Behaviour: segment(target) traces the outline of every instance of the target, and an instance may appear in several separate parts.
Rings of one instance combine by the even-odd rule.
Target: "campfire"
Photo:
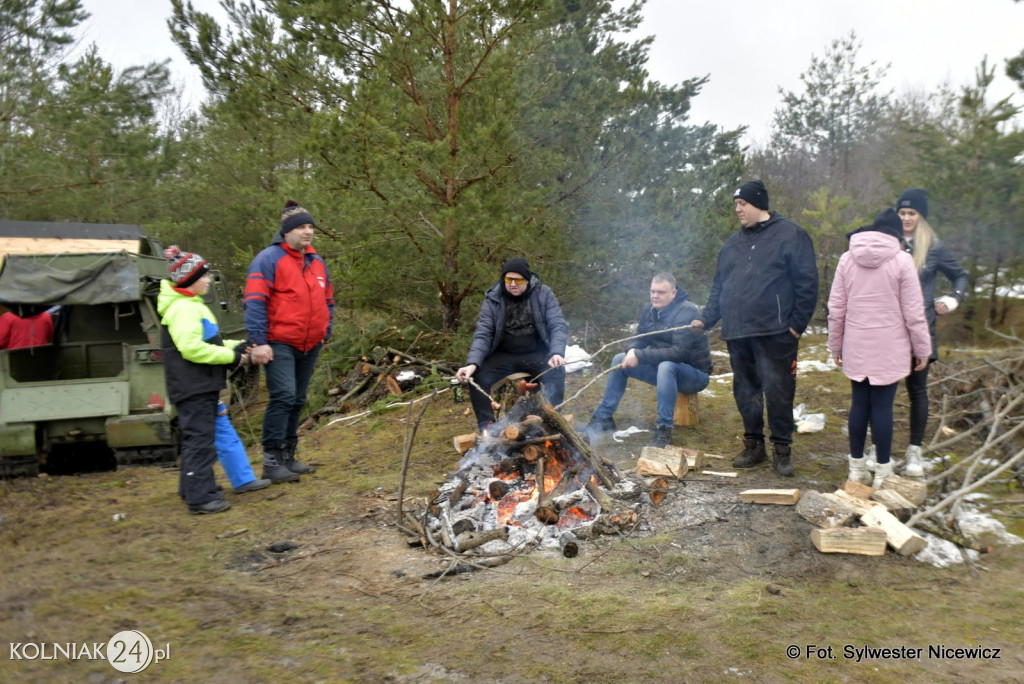
[[[539,394],[526,394],[513,405],[504,418],[487,430],[465,454],[454,473],[440,486],[421,513],[406,517],[407,522],[413,520],[423,543],[461,554],[474,550],[474,554],[505,556],[536,547],[560,549],[567,558],[579,553],[579,541],[600,534],[612,534],[632,529],[637,525],[641,484],[622,475],[612,464],[599,460],[583,437]]]

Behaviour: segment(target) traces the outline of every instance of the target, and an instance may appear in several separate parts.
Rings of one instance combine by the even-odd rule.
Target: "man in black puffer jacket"
[[[769,209],[768,193],[763,183],[758,180],[745,183],[734,192],[734,206],[742,228],[728,239],[720,251],[711,291],[703,316],[694,322],[695,326],[709,329],[722,319],[721,337],[727,342],[733,374],[733,393],[744,427],[744,449],[732,463],[737,468],[753,467],[767,459],[763,433],[766,408],[773,450],[774,468],[779,475],[792,477],[791,448],[799,339],[810,322],[817,302],[818,276],[813,244],[809,235],[799,226]]]
[[[708,385],[712,366],[709,344],[705,336],[686,327],[701,314],[684,290],[677,290],[674,275],[659,272],[652,280],[650,291],[651,302],[642,309],[637,326],[637,339],[633,340],[625,353],[617,354],[612,361],[612,367],[620,367],[610,373],[603,399],[585,430],[592,440],[603,432],[615,429],[613,416],[625,392],[629,377],[656,386],[658,413],[653,446],[663,447],[671,443],[674,409],[678,393],[693,394],[702,390]]]
[[[477,322],[466,364],[457,371],[456,378],[465,383],[471,378],[487,392],[494,383],[511,374],[523,371],[534,376],[543,374],[541,381],[546,399],[555,407],[563,401],[565,380],[564,355],[566,350],[568,327],[553,291],[530,270],[527,260],[518,257],[507,260],[502,268],[501,280],[487,291]],[[483,431],[495,419],[490,400],[475,388],[471,388],[470,396],[479,429]]]

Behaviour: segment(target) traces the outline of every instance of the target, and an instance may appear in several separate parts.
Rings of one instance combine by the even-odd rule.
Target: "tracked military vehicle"
[[[35,474],[41,469],[67,471],[89,470],[134,462],[170,462],[176,458],[178,442],[173,406],[167,401],[156,302],[160,280],[169,276],[161,245],[137,226],[0,221],[0,305],[22,317],[58,305],[51,343],[40,346],[0,351],[0,476]],[[218,271],[211,271],[212,284],[205,300],[217,316],[225,338],[245,338],[243,318]],[[235,398],[244,401],[255,396],[259,368],[250,368],[234,378]]]

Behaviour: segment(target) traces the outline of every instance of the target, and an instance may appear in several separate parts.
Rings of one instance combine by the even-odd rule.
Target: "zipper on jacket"
[[[778,294],[776,294],[777,308],[778,314],[777,312],[777,317],[780,324],[784,322],[781,317],[781,302],[780,298]]]

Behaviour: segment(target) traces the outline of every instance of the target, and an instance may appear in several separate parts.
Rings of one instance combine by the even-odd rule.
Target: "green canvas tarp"
[[[137,301],[141,298],[146,281],[154,281],[168,275],[165,260],[155,257],[143,256],[122,252],[48,255],[7,255],[0,271],[0,304],[88,305]]]

